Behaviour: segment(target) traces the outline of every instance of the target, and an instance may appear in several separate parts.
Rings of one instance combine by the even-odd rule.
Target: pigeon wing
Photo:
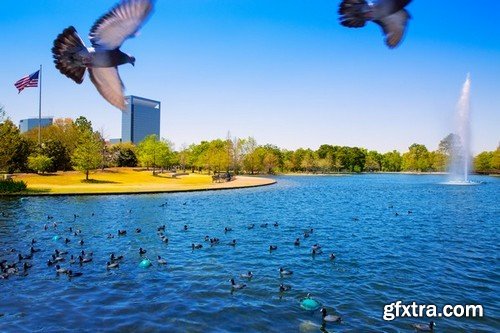
[[[407,23],[410,18],[410,14],[404,9],[378,20],[373,21],[381,26],[386,37],[385,42],[389,48],[394,48],[399,45],[404,35],[406,29]]]
[[[151,13],[153,8],[153,0],[123,0],[95,22],[90,31],[89,38],[92,44],[96,48],[102,48],[110,50],[119,48],[126,39],[134,36]]]
[[[121,110],[125,110],[125,101],[123,93],[124,86],[122,82],[118,72],[117,67],[107,67],[103,68],[89,68],[90,79],[93,83],[99,92],[107,101]]]

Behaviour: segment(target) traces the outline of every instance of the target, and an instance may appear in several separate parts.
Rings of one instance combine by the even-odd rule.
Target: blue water
[[[61,331],[75,329],[83,331],[254,332],[297,332],[322,323],[320,311],[310,312],[300,309],[299,300],[309,293],[333,314],[342,315],[343,323],[326,325],[327,331],[354,332],[412,332],[411,323],[430,321],[426,319],[400,318],[388,322],[382,319],[384,305],[399,300],[424,304],[483,304],[485,313],[483,318],[435,318],[438,332],[491,332],[500,330],[500,267],[499,262],[500,178],[476,177],[472,180],[487,182],[478,186],[446,186],[439,183],[447,180],[440,176],[384,175],[361,175],[340,177],[278,177],[276,185],[261,188],[210,192],[130,196],[53,197],[0,199],[0,225],[0,259],[16,260],[18,252],[28,253],[30,239],[35,238],[41,251],[35,254],[27,276],[13,276],[0,282],[0,331]],[[69,264],[67,259],[61,265],[84,274],[80,277],[57,276],[54,268],[45,265],[55,248],[68,250],[70,254],[93,251],[93,261],[82,266]],[[118,270],[105,270],[110,252],[125,256]],[[154,265],[147,269],[139,268],[139,247],[145,248]],[[156,227],[167,224],[168,245],[160,241]],[[229,278],[248,286],[231,294]],[[212,247],[203,240],[205,235],[221,238],[220,245]],[[311,246],[316,243],[322,245],[324,254],[311,256]],[[281,279],[278,271],[281,266],[294,271],[292,276]],[[283,294],[278,291],[280,283],[291,284],[292,290]],[[157,254],[168,260],[166,267],[156,264]],[[240,274],[250,271],[255,275],[250,281],[240,278]],[[70,226],[81,231],[81,236],[74,236],[67,230]],[[311,228],[315,229],[309,238],[303,239],[303,231]],[[192,251],[191,243],[202,243],[204,248]],[[127,229],[127,236],[117,237],[117,229]],[[275,252],[268,251],[271,244],[279,246]],[[233,238],[238,242],[235,247],[227,245]],[[337,255],[333,262],[327,257],[331,252]],[[230,227],[234,230],[224,235],[224,227]],[[54,235],[62,235],[62,240],[52,241]],[[302,246],[292,244],[298,236]],[[66,236],[72,241],[67,245],[62,241]],[[255,223],[255,229],[246,229],[250,223]],[[111,240],[105,236],[109,233],[116,235]],[[259,226],[267,221],[267,229]],[[139,226],[142,233],[134,233]]]

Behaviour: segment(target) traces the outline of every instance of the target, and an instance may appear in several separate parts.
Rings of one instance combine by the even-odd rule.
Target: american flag
[[[18,89],[18,93],[20,93],[24,88],[29,87],[38,87],[39,74],[39,70],[34,73],[30,75],[24,77],[19,80],[15,83],[15,87]]]

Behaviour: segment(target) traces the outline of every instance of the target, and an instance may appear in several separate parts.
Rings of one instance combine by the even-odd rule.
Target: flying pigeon
[[[128,63],[135,65],[135,57],[122,52],[119,48],[125,40],[135,35],[153,11],[153,0],[123,0],[95,22],[89,33],[89,37],[92,47],[87,48],[73,26],[68,27],[55,39],[52,51],[56,68],[63,74],[78,84],[82,84],[86,69],[88,69],[90,78],[100,94],[110,103],[121,110],[125,110],[125,101],[123,93],[124,86],[119,75],[117,66]]]
[[[412,0],[379,0],[369,3],[365,0],[343,0],[339,7],[340,21],[343,26],[357,28],[364,27],[367,21],[372,21],[381,26],[385,37],[385,42],[389,48],[394,48],[399,45],[404,35],[407,23],[412,16],[404,9]]]

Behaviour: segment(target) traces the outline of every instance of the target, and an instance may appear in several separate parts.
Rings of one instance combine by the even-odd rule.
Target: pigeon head
[[[136,60],[134,56],[127,55],[128,57],[128,63],[133,64],[131,65],[135,67],[135,60]]]

